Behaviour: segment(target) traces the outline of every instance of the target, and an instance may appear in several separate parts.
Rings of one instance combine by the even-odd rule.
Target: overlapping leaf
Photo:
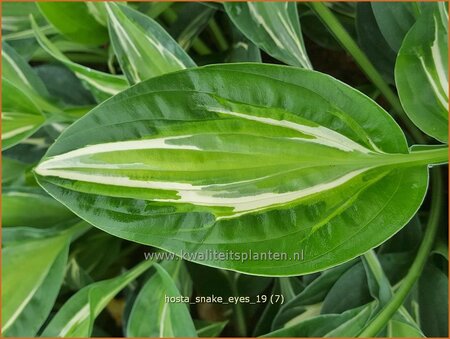
[[[2,133],[1,137],[3,150],[13,146],[30,136],[44,124],[45,118],[40,110],[28,95],[27,95],[19,88],[4,77],[2,77],[2,91],[3,95],[2,100],[2,113],[1,117],[2,123]]]
[[[127,81],[121,76],[114,75],[95,70],[85,66],[72,62],[58,50],[42,32],[33,19],[33,28],[37,39],[42,48],[53,57],[57,60],[61,62],[74,72],[80,79],[86,83],[91,90],[94,96],[100,101],[102,101],[128,87]]]
[[[165,300],[166,297],[181,297],[175,281],[183,261],[178,261],[174,267],[174,271],[170,274],[161,266],[155,263],[156,272],[150,278],[144,286],[137,297],[130,314],[130,317],[127,323],[127,337],[197,337],[197,333],[187,305],[183,303],[172,303]]]
[[[442,142],[448,142],[448,13],[444,3],[434,3],[422,8],[421,15],[406,36],[398,55],[395,68],[395,78],[401,102],[410,119],[424,132]]]
[[[284,62],[289,65],[311,69],[312,67],[306,52],[304,44],[297,11],[296,2],[226,2],[224,5],[228,15],[237,27],[254,43],[260,48],[272,56]]]
[[[87,337],[91,335],[94,321],[101,311],[104,309],[111,299],[127,285],[148,269],[154,262],[149,260],[141,263],[125,273],[114,278],[94,283],[85,287],[79,291],[69,299],[52,319],[45,329],[42,335],[46,337]]]
[[[35,235],[7,245],[2,249],[2,331],[3,336],[26,337],[31,337],[35,336],[49,314],[57,296],[64,275],[69,243],[73,235],[86,227],[85,222],[75,225],[51,236],[44,230],[33,230]]]
[[[134,84],[146,79],[174,71],[180,70],[189,67],[194,67],[195,63],[191,59],[184,51],[170,36],[161,26],[152,19],[128,7],[113,3],[105,3],[108,15],[109,23],[109,28],[112,44],[117,57],[122,69],[126,75],[130,84]]]
[[[99,45],[108,41],[108,36],[107,29],[99,22],[97,20],[95,15],[91,15],[91,9],[87,2],[41,2],[37,5],[48,21],[61,33],[74,41],[90,45]]]

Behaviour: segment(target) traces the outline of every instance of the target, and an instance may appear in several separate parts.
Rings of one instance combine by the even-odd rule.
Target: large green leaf
[[[53,236],[45,237],[46,232],[40,232],[44,235],[35,239],[31,238],[9,245],[2,249],[2,332],[3,336],[26,337],[31,337],[35,336],[49,314],[57,296],[64,274],[70,240],[74,234],[87,226],[84,222],[75,225]]]
[[[137,297],[130,314],[127,324],[127,337],[197,337],[197,333],[187,305],[183,303],[172,303],[166,301],[165,297],[180,297],[181,295],[174,280],[178,274],[182,261],[178,261],[174,271],[171,276],[162,266],[155,264],[156,272],[147,282],[142,289]]]
[[[57,48],[42,32],[42,31],[32,19],[32,25],[36,38],[43,49],[54,58],[66,66],[75,73],[75,75],[87,84],[98,101],[102,101],[128,87],[128,84],[125,78],[121,76],[105,73],[73,62],[57,49]]]
[[[447,160],[447,149],[408,153],[404,135],[389,114],[363,94],[324,74],[290,67],[248,63],[212,66],[172,73],[139,84],[103,103],[63,132],[35,170],[40,184],[53,196],[94,225],[116,236],[161,248],[179,255],[196,253],[186,259],[217,267],[264,275],[293,275],[319,271],[349,260],[382,243],[402,228],[415,213],[422,202],[427,186],[427,163]],[[259,256],[258,260],[245,260],[245,256],[269,251],[286,253],[278,260]],[[232,251],[240,255],[234,260],[220,260],[208,251]]]
[[[46,337],[90,337],[95,319],[113,298],[119,292],[126,286],[149,268],[154,262],[149,260],[141,263],[123,274],[111,279],[94,283],[85,287],[72,296],[62,307],[52,319],[45,329],[42,335]]]
[[[195,64],[182,48],[178,45],[162,27],[152,19],[128,7],[117,4],[112,3],[105,3],[109,20],[109,28],[112,44],[118,60],[130,84],[134,84],[149,78],[190,67],[194,67]]]
[[[108,42],[108,36],[107,29],[100,23],[96,20],[95,16],[90,14],[91,10],[86,2],[37,2],[39,8],[48,21],[60,32],[71,40],[89,45],[99,45]]]
[[[421,14],[417,21],[406,36],[400,49],[395,68],[395,78],[401,102],[408,116],[422,131],[442,142],[448,142],[448,15],[445,3],[433,3],[432,6],[423,6]]]
[[[297,4],[294,2],[226,2],[224,5],[228,15],[234,23],[252,42],[272,56],[289,65],[312,69],[304,44],[297,11]]]

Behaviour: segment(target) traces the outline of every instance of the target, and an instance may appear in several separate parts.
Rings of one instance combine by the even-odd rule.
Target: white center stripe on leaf
[[[31,85],[28,80],[24,74],[15,62],[11,58],[7,53],[3,53],[3,56],[12,67],[25,84],[31,87]]]
[[[366,154],[374,152],[366,148],[350,139],[332,130],[322,126],[314,127],[303,125],[286,120],[276,120],[271,118],[255,116],[242,113],[234,112],[220,108],[208,107],[204,107],[212,112],[236,116],[245,119],[259,122],[275,126],[283,127],[316,137],[316,139],[304,139],[307,141],[312,142],[339,149],[347,152],[358,151]]]
[[[79,323],[83,321],[88,317],[90,313],[90,309],[89,304],[86,304],[73,316],[61,330],[59,333],[60,338],[61,337],[65,337],[72,328]]]
[[[31,125],[27,125],[13,130],[5,133],[2,133],[1,140],[11,138],[15,136],[28,131],[34,128],[36,126]]]
[[[64,168],[73,165],[77,158],[88,155],[113,152],[118,151],[141,150],[148,149],[176,149],[197,150],[201,150],[197,146],[189,145],[178,145],[165,143],[167,142],[165,141],[178,140],[190,137],[192,135],[186,135],[182,136],[151,139],[115,142],[87,146],[79,149],[55,156],[44,161],[36,168],[36,173],[42,173],[46,170],[50,170],[60,168]]]

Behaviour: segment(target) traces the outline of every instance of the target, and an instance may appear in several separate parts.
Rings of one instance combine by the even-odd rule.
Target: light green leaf
[[[226,2],[224,5],[227,13],[236,26],[240,29],[242,33],[260,48],[275,58],[289,65],[312,69],[304,44],[297,11],[297,4],[294,2]]]
[[[50,55],[73,71],[77,77],[81,79],[91,89],[92,93],[97,99],[98,101],[102,101],[114,95],[128,87],[127,81],[121,76],[114,75],[95,70],[85,66],[77,64],[71,61],[54,46],[37,25],[33,19],[32,21],[32,26],[34,30],[36,38],[43,49]]]
[[[395,68],[395,77],[401,103],[410,119],[424,132],[442,142],[448,142],[448,15],[445,3],[433,3],[423,7],[420,16],[405,38],[398,55]]]
[[[409,154],[404,135],[390,115],[366,96],[324,74],[290,67],[247,63],[211,66],[176,72],[137,85],[103,103],[65,130],[35,170],[39,183],[53,196],[94,225],[116,236],[157,247],[180,255],[193,254],[185,259],[208,265],[261,275],[296,275],[319,271],[347,261],[382,243],[402,228],[416,212],[422,202],[427,186],[427,163],[448,159],[446,148]],[[245,260],[251,244],[252,253],[282,252],[284,256],[275,261],[259,254],[258,260]],[[237,260],[221,260],[207,255],[208,251],[232,251],[240,256]]]
[[[184,303],[172,303],[165,300],[166,297],[180,297],[181,295],[175,283],[174,279],[183,262],[178,260],[175,272],[171,272],[173,277],[161,266],[155,263],[156,273],[151,276],[138,295],[131,311],[129,319],[127,323],[127,337],[197,337],[197,333],[187,305]]]
[[[48,337],[87,337],[91,336],[94,320],[113,298],[119,292],[126,286],[153,265],[153,261],[144,261],[125,273],[114,278],[94,283],[85,287],[79,291],[69,299],[52,319],[41,336]]]
[[[416,22],[416,17],[419,13],[419,3],[413,2],[372,2],[371,4],[373,12],[379,28],[384,38],[394,52],[398,52],[405,36],[411,27]]]
[[[108,41],[107,29],[99,23],[93,15],[91,15],[91,10],[85,2],[41,2],[37,4],[40,10],[48,21],[60,32],[68,38],[74,41],[89,45],[100,45]]]
[[[399,338],[403,337],[408,338],[419,338],[424,337],[423,333],[415,326],[405,321],[399,320],[394,319],[389,322],[387,332],[388,330],[388,337],[393,338]]]
[[[195,328],[196,326],[197,336],[200,337],[210,338],[213,337],[218,337],[221,333],[225,327],[227,325],[228,321],[216,322],[210,322],[206,321],[194,320]]]
[[[62,232],[49,237],[31,238],[7,246],[2,249],[2,332],[3,336],[26,337],[34,337],[48,316],[56,299],[64,274],[70,240],[74,234],[87,226],[84,222],[66,229]]]
[[[45,227],[52,226],[71,219],[75,217],[73,213],[60,203],[49,196],[42,192],[30,190],[13,190],[9,191],[4,191],[2,197],[2,227]]]
[[[39,109],[27,94],[8,80],[2,77],[2,112],[1,116],[2,124],[2,133],[1,137],[2,143],[2,150],[8,149],[30,136],[44,124],[45,118]]]
[[[109,30],[113,47],[122,69],[126,75],[130,84],[134,84],[146,79],[190,67],[194,67],[195,63],[161,26],[152,19],[128,7],[110,2],[112,3],[105,3],[109,20]]]

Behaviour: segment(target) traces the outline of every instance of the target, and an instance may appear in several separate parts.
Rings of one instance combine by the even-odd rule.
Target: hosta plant
[[[213,3],[113,2],[2,3],[2,334],[14,337],[193,337],[244,336],[283,337],[443,337],[448,335],[448,251],[446,219],[448,140],[448,10],[445,3],[353,3],[237,2]]]

